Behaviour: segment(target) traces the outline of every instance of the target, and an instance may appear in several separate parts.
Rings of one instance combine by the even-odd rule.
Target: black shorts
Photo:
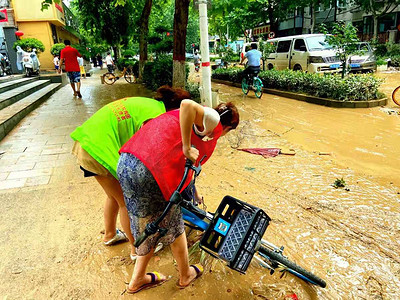
[[[84,177],[89,177],[98,176],[98,175],[92,172],[85,169],[81,166],[80,165],[80,169],[84,172]]]

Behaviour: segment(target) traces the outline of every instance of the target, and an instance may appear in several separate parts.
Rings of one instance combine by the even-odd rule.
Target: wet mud
[[[0,192],[0,215],[7,216],[0,224],[0,249],[3,257],[0,263],[0,294],[7,299],[117,299],[121,298],[146,299],[286,299],[295,293],[299,299],[400,299],[400,190],[398,153],[400,132],[399,118],[378,109],[334,109],[265,94],[260,101],[252,94],[243,98],[240,89],[215,84],[222,101],[234,101],[240,110],[241,120],[240,126],[219,141],[215,153],[203,169],[197,185],[210,211],[214,211],[224,195],[230,195],[264,209],[272,219],[264,238],[279,246],[285,246],[284,253],[295,262],[318,275],[328,283],[325,289],[311,286],[290,275],[271,274],[254,263],[244,276],[223,266],[221,262],[206,258],[206,273],[186,290],[179,290],[174,286],[179,275],[168,247],[150,261],[149,271],[156,270],[173,277],[162,286],[131,296],[124,294],[125,283],[129,281],[134,265],[129,259],[129,249],[127,243],[107,248],[102,245],[103,207],[105,196],[93,179],[84,179],[72,157],[67,158],[70,163],[54,170],[54,178],[48,186]],[[68,105],[69,112],[86,110],[70,126],[77,124],[106,103],[102,87],[93,87],[96,91],[92,102]],[[296,154],[267,158],[235,150],[250,147],[293,149]],[[346,188],[336,188],[332,185],[337,178],[344,178]],[[46,108],[40,107],[36,114],[46,114]],[[193,262],[199,262],[198,253],[192,257]],[[107,89],[112,97],[118,90]],[[54,116],[63,114],[54,110]],[[147,93],[139,89],[136,93]]]

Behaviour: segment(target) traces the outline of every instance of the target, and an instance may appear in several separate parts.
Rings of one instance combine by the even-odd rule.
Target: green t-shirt
[[[117,179],[116,171],[119,158],[119,150],[140,128],[145,121],[156,117],[166,112],[163,102],[149,98],[141,97],[131,97],[115,101],[106,105],[99,110],[83,124],[75,129],[71,134],[72,139],[80,142],[81,147],[85,150],[111,173]]]

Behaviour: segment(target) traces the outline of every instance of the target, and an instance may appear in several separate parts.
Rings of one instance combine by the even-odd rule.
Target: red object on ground
[[[293,294],[287,295],[286,295],[285,299],[298,300],[299,300],[296,294],[294,292]]]
[[[24,35],[25,34],[21,31],[17,31],[16,30],[15,35],[19,37]]]
[[[79,72],[80,68],[77,59],[78,56],[81,57],[81,55],[78,51],[78,50],[69,46],[66,46],[65,48],[61,50],[60,54],[60,58],[65,60],[65,71],[68,72]]]
[[[238,150],[254,154],[261,155],[265,158],[270,157],[274,157],[278,155],[279,155],[281,149],[279,148],[245,148],[241,149],[236,149]]]

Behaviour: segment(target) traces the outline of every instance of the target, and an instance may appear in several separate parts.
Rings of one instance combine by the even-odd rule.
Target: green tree
[[[20,46],[24,51],[31,52],[34,50],[32,49],[36,49],[36,53],[39,55],[40,53],[45,51],[45,47],[43,43],[39,40],[35,38],[26,38],[19,40],[14,43],[13,48],[15,51],[17,46]]]
[[[375,39],[377,38],[378,28],[378,20],[379,18],[391,13],[400,5],[400,0],[382,0],[378,1],[368,0],[354,0],[356,4],[357,4],[364,10],[368,13],[371,13],[373,17],[373,38]]]
[[[342,64],[342,79],[345,76],[347,68],[347,61],[349,56],[358,52],[357,43],[359,40],[357,34],[357,29],[350,23],[338,22],[333,24],[331,35],[328,35],[328,30],[323,23],[322,29],[323,33],[327,34],[326,38],[326,42],[328,43],[336,50],[336,54],[340,60]]]
[[[261,59],[263,63],[263,70],[265,70],[265,62],[271,53],[275,52],[276,48],[275,44],[271,42],[265,41],[261,38],[259,40],[259,49],[258,49],[261,53],[262,54]]]
[[[65,48],[65,44],[63,43],[57,43],[55,44],[51,47],[50,52],[53,55],[60,55],[61,50]]]

